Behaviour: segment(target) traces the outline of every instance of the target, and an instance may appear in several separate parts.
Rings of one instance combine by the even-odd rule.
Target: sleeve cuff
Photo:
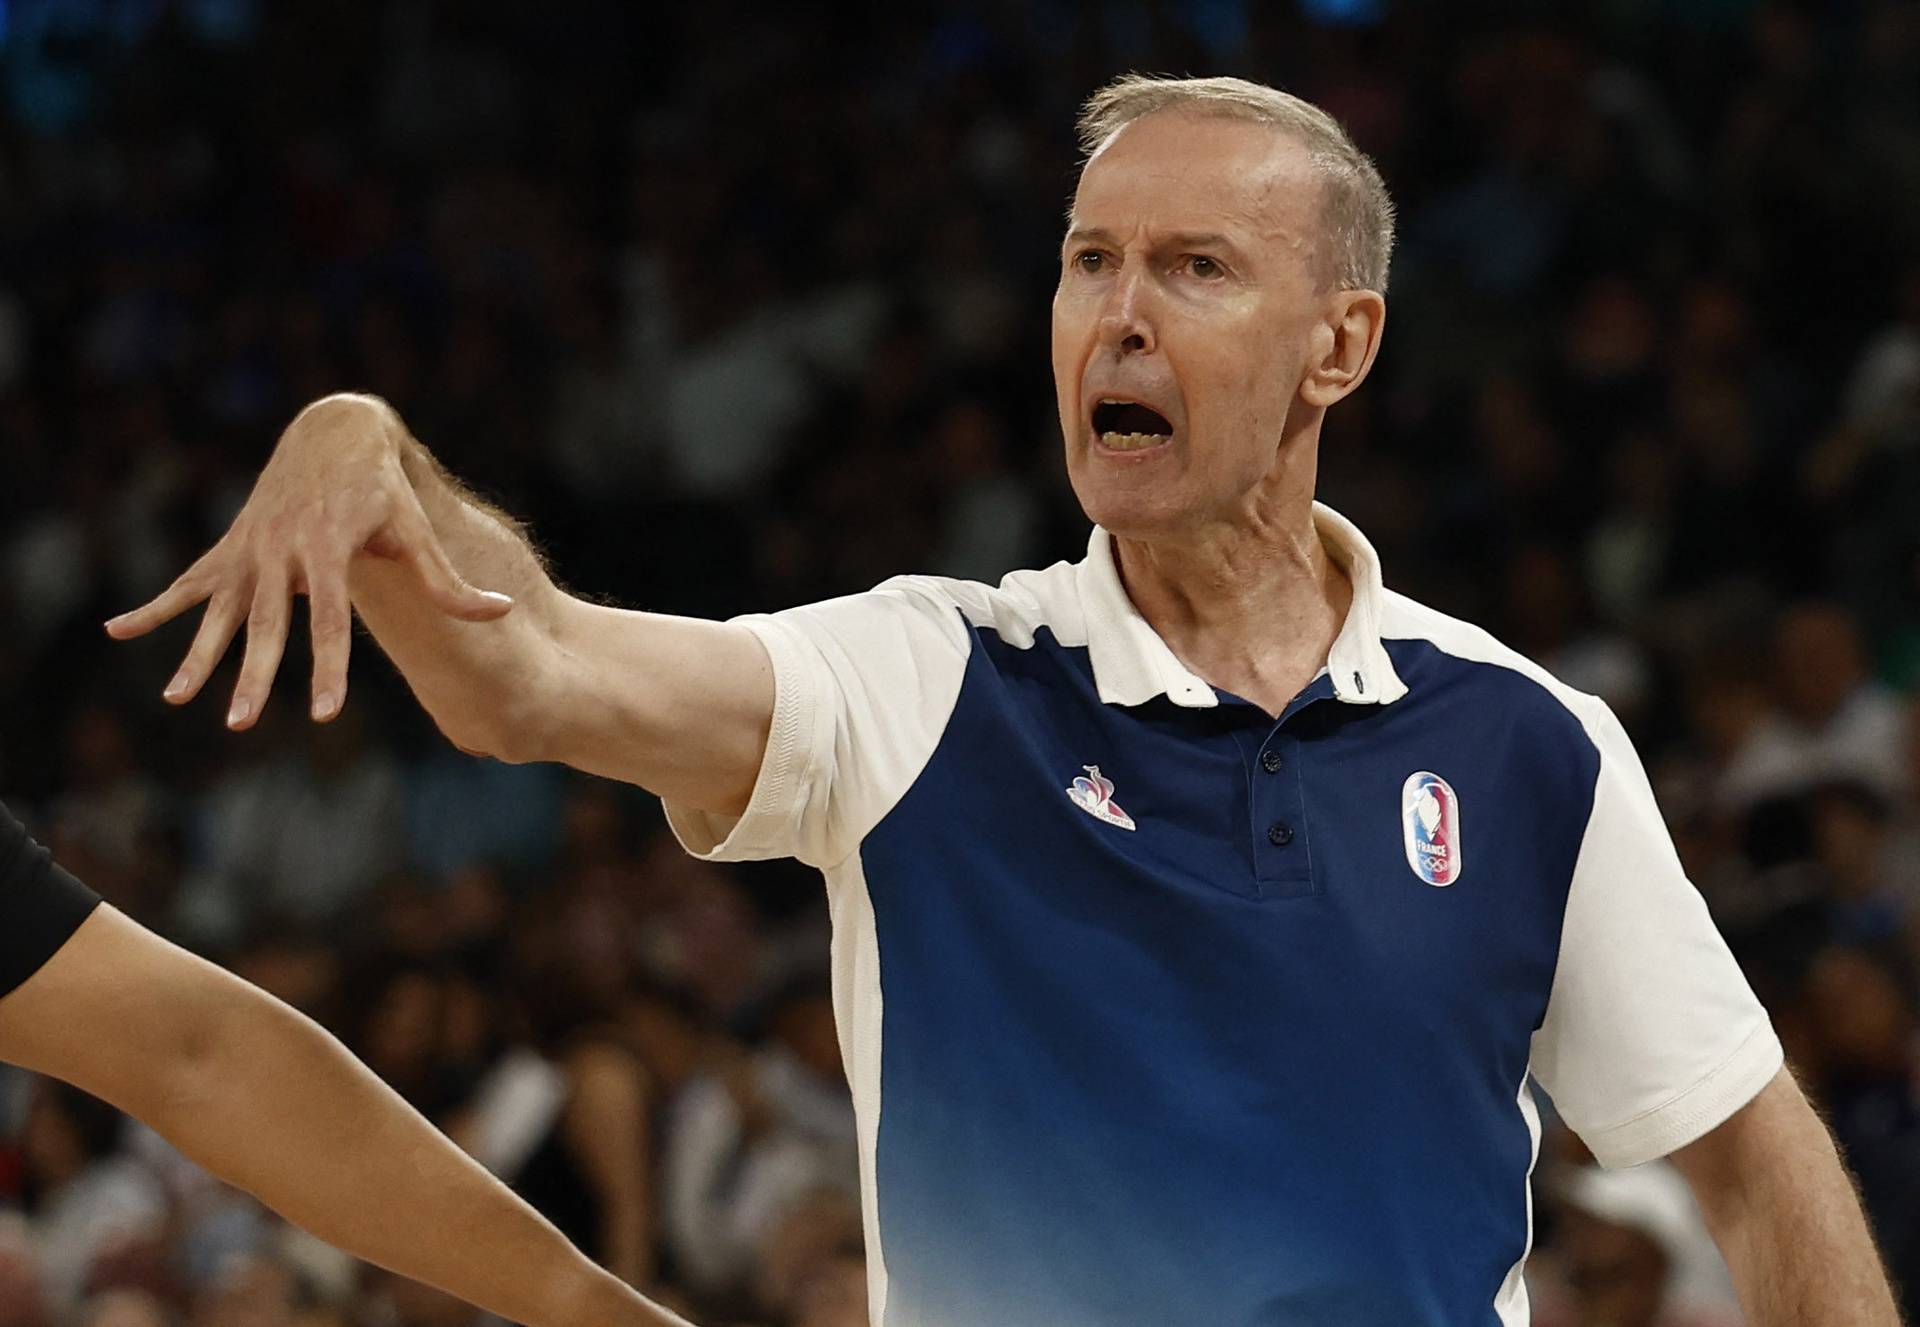
[[[775,702],[768,741],[747,809],[739,816],[727,816],[681,806],[662,799],[667,822],[679,843],[693,856],[708,861],[758,860],[794,855],[807,793],[812,784],[818,708],[808,690],[810,675],[802,646],[789,629],[766,614],[735,619],[754,633],[768,653],[774,675]]]
[[[1764,1017],[1727,1059],[1688,1090],[1658,1108],[1583,1139],[1601,1165],[1609,1169],[1631,1167],[1662,1157],[1704,1136],[1753,1099],[1778,1073],[1784,1065],[1783,1049],[1769,1021]]]

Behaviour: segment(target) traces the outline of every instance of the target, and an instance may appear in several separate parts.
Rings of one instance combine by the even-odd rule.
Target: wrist
[[[289,427],[288,433],[334,435],[336,442],[342,433],[357,442],[371,441],[396,460],[403,458],[409,434],[398,414],[384,399],[370,394],[339,392],[315,400],[304,408]]]

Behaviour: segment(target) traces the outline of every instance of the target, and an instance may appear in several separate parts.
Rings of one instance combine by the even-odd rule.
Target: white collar
[[[1201,708],[1218,704],[1213,688],[1186,668],[1140,614],[1127,595],[1118,572],[1110,536],[1102,527],[1093,527],[1086,559],[1077,566],[1079,591],[1087,632],[1090,658],[1100,699],[1109,704],[1138,705],[1163,694],[1181,706]],[[1377,554],[1360,530],[1338,513],[1316,501],[1313,508],[1317,531],[1332,558],[1348,573],[1354,592],[1347,617],[1330,650],[1326,666],[1338,700],[1358,704],[1387,704],[1408,692],[1378,636],[1383,582]]]

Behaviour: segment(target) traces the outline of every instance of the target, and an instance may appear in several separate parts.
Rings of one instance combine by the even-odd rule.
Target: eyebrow
[[[1219,249],[1238,257],[1241,253],[1239,247],[1223,233],[1215,232],[1181,231],[1166,235],[1156,247],[1183,249]],[[1063,248],[1085,243],[1113,246],[1116,239],[1112,232],[1100,227],[1081,227],[1070,230],[1063,242]]]

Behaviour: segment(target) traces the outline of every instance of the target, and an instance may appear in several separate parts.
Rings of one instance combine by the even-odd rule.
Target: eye
[[[1217,280],[1225,275],[1225,268],[1216,260],[1208,255],[1187,255],[1186,266],[1191,274],[1204,280]]]
[[[1081,251],[1072,256],[1071,262],[1083,272],[1090,274],[1099,272],[1104,264],[1104,256],[1099,251],[1090,249]]]

